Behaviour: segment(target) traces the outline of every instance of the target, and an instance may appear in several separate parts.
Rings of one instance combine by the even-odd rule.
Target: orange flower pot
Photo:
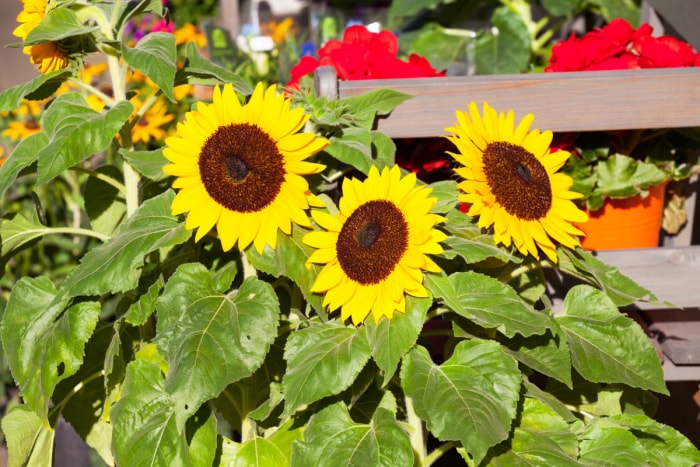
[[[645,198],[638,196],[621,199],[607,199],[601,209],[589,214],[589,222],[577,225],[586,235],[582,240],[582,247],[587,250],[600,250],[645,248],[658,246],[661,222],[663,214],[665,183],[649,188],[649,195]]]

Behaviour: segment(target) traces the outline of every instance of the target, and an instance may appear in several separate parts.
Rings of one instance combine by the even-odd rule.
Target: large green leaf
[[[85,184],[84,197],[85,210],[90,220],[90,224],[93,230],[108,236],[112,236],[118,228],[126,214],[126,206],[125,197],[123,193],[113,185],[97,177],[90,177]],[[115,180],[121,180],[121,173],[117,167],[109,165],[105,165],[98,168],[97,172],[105,175]]]
[[[157,249],[182,243],[191,235],[175,217],[170,214],[170,206],[174,197],[172,190],[168,191],[143,203],[132,216],[125,222],[117,235],[101,246],[93,249],[83,256],[81,263],[68,275],[61,288],[61,296],[97,295],[109,292],[123,292],[136,287],[145,256]]]
[[[286,466],[290,465],[290,460],[284,452],[271,441],[262,437],[256,437],[242,444],[234,443],[233,442],[225,457],[226,465],[222,461],[222,465],[254,467],[281,466]]]
[[[369,91],[357,96],[354,96],[343,99],[342,102],[348,105],[348,111],[357,118],[363,119],[362,113],[369,113],[373,115],[386,115],[390,113],[400,104],[411,98],[413,96],[388,88]]]
[[[351,127],[343,130],[342,136],[332,136],[330,139],[330,144],[323,150],[339,161],[351,166],[365,174],[369,173],[369,168],[375,163],[372,158],[371,137],[371,132],[369,129],[357,127]]]
[[[588,467],[635,467],[647,465],[647,456],[645,450],[634,435],[625,429],[602,420],[589,426],[584,434],[580,443],[579,464]]]
[[[340,393],[352,383],[370,358],[371,352],[365,331],[342,325],[336,321],[330,321],[299,330],[291,333],[285,347],[284,358],[287,363],[287,370],[282,382],[285,399],[285,414],[289,415],[302,406],[319,400],[324,397]]]
[[[406,300],[406,313],[395,312],[392,319],[381,319],[376,324],[373,319],[366,320],[365,327],[373,358],[383,373],[383,385],[387,384],[392,378],[402,357],[416,342],[425,321],[428,309],[432,303],[432,299],[428,298],[420,299],[408,296]]]
[[[584,280],[598,287],[606,293],[616,305],[622,307],[640,301],[659,303],[658,299],[652,292],[638,284],[623,274],[615,267],[607,264],[594,257],[591,253],[579,248],[572,250],[562,248],[558,250],[559,264],[559,270]]]
[[[0,196],[3,196],[7,190],[15,181],[21,171],[35,163],[38,159],[39,151],[48,144],[48,138],[45,133],[39,132],[22,139],[17,145],[11,155],[0,168]]]
[[[596,170],[598,175],[596,191],[603,196],[608,196],[612,198],[625,198],[639,194],[641,190],[645,190],[651,186],[659,185],[667,179],[667,172],[652,164],[621,154],[612,154],[598,164]],[[595,210],[597,206],[592,205],[591,209]]]
[[[458,297],[460,308],[453,308],[453,311],[485,328],[495,328],[503,334],[509,337],[513,337],[517,334],[524,336],[541,335],[553,327],[552,318],[546,313],[534,310],[531,306],[524,302],[512,288],[495,279],[479,273],[469,271],[452,274],[449,278]],[[452,306],[446,302],[447,307]]]
[[[291,467],[320,466],[334,467],[338,465],[362,467],[369,466],[381,466],[392,467],[413,465],[413,452],[408,435],[401,427],[392,413],[382,407],[376,411],[370,424],[354,423],[344,404],[336,403],[325,408],[312,417],[304,434],[304,441],[294,443]]]
[[[515,360],[504,353],[500,345],[493,341],[470,340],[460,342],[455,348],[452,356],[440,366],[434,364],[425,348],[418,346],[406,355],[401,371],[401,384],[407,396],[411,398],[417,415],[425,421],[430,432],[440,440],[459,440],[474,460],[474,464],[478,465],[484,457],[488,449],[508,438],[512,422],[515,417],[521,382],[521,373]]]
[[[155,83],[171,102],[175,102],[173,91],[175,81],[177,53],[174,34],[159,32],[151,32],[146,35],[132,48],[122,45],[123,60],[130,66],[142,72]]]
[[[524,337],[518,335],[504,342],[506,352],[528,367],[543,374],[556,379],[571,388],[572,384],[571,375],[571,356],[565,335],[554,320],[554,326],[544,335]]]
[[[58,41],[72,37],[85,35],[97,30],[97,26],[87,26],[82,23],[75,12],[68,8],[54,8],[49,11],[39,24],[32,28],[25,40],[24,44],[31,45],[52,41]]]
[[[47,426],[37,414],[28,407],[23,405],[19,405],[12,408],[2,419],[1,428],[6,437],[8,453],[8,462],[7,467],[51,467],[53,463],[53,452],[55,431]]]
[[[150,361],[135,360],[128,365],[121,398],[113,408],[110,416],[113,426],[113,445],[116,464],[133,467],[152,466],[190,466],[189,452],[185,437],[176,424],[175,405],[166,392],[164,386],[164,379],[158,364]],[[209,447],[214,450],[216,446]]]
[[[165,386],[180,414],[192,415],[202,402],[216,397],[231,383],[249,376],[261,366],[270,346],[276,337],[279,318],[279,303],[271,285],[254,277],[247,278],[238,290],[223,293],[212,286],[212,274],[199,262],[181,265],[170,278],[158,303],[158,321],[156,342],[160,352],[168,362],[169,370]]]
[[[531,47],[531,40],[527,25],[519,14],[505,6],[495,9],[491,19],[492,26],[498,29],[496,34],[483,34],[477,38],[475,60],[476,58],[476,67],[479,74],[497,74],[520,73],[527,69],[530,61]]]
[[[249,84],[243,78],[229,70],[212,62],[208,59],[203,57],[198,51],[195,43],[189,42],[186,47],[186,57],[184,67],[176,72],[175,84],[182,84],[186,83],[207,85],[211,86],[232,83],[236,92],[246,95],[250,95],[253,91]]]
[[[10,88],[0,92],[0,112],[7,112],[19,108],[21,101],[25,98],[32,100],[42,100],[52,95],[68,77],[72,76],[72,71],[64,69],[40,75],[25,83]]]
[[[46,111],[42,121],[42,128],[49,138],[48,144],[40,150],[38,157],[39,163],[37,184],[44,184],[63,172],[68,168],[108,148],[115,135],[128,119],[133,109],[132,103],[124,100],[103,113],[99,113],[90,107],[85,98],[75,91],[59,95]]]
[[[161,169],[170,162],[163,156],[163,147],[150,151],[130,151],[122,148],[119,152],[129,163],[132,167],[142,175],[154,181],[159,181],[168,177]]]
[[[664,425],[644,415],[619,414],[609,418],[610,420],[630,429],[646,452],[648,464],[655,467],[690,465],[700,464],[700,451],[690,440],[670,426]]]
[[[459,193],[459,190],[457,186],[457,182],[452,180],[444,180],[440,181],[434,182],[429,185],[431,189],[431,196],[437,199],[436,204],[430,212],[441,214],[445,214],[454,211],[457,203],[457,197]]]
[[[37,278],[22,278],[13,287],[3,318],[0,329],[3,350],[14,379],[20,387],[21,394],[27,406],[34,410],[43,422],[48,425],[48,413],[49,403],[58,382],[69,377],[77,372],[83,361],[84,346],[92,334],[99,317],[100,306],[98,302],[82,301],[69,306],[66,300],[56,301],[56,288],[47,277],[41,276]]]
[[[659,358],[651,342],[642,329],[635,321],[621,314],[610,298],[601,291],[586,285],[580,285],[572,288],[566,295],[561,312],[554,317],[566,335],[574,368],[588,381],[611,383],[623,383],[633,387],[652,390],[664,394],[668,394]]]
[[[326,312],[322,304],[323,295],[310,292],[312,286],[321,267],[316,265],[307,268],[304,263],[315,249],[303,243],[301,238],[310,231],[293,224],[291,236],[278,232],[277,245],[275,251],[267,246],[261,254],[254,248],[248,248],[245,253],[253,266],[259,270],[277,277],[287,277],[293,280],[299,287],[306,300],[320,316],[325,317]]]

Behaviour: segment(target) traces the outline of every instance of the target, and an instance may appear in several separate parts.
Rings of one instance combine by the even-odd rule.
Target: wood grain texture
[[[517,121],[529,112],[535,114],[534,127],[555,132],[684,127],[700,126],[700,68],[676,68],[590,72],[548,73],[383,80],[337,81],[339,98],[354,96],[379,88],[390,88],[414,96],[400,105],[387,117],[379,120],[378,129],[393,138],[442,136],[446,134],[445,129],[456,122],[455,110],[465,108],[472,99],[479,104],[485,101],[498,110],[514,110]],[[324,80],[333,78],[325,75]]]

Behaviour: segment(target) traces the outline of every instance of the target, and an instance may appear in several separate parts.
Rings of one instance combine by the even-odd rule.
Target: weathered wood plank
[[[358,95],[379,88],[390,88],[415,96],[397,107],[389,117],[380,119],[377,128],[391,137],[425,137],[445,135],[444,129],[456,123],[455,110],[464,109],[471,100],[481,103],[485,101],[498,110],[514,109],[517,120],[529,112],[535,115],[534,127],[556,131],[595,131],[629,129],[687,127],[700,126],[700,68],[676,68],[590,72],[548,73],[383,80],[338,81],[338,95],[342,98]]]
[[[644,249],[611,250],[597,252],[596,256],[605,263],[616,267],[623,273],[642,286],[650,290],[662,301],[668,301],[679,307],[686,308],[700,308],[700,246],[687,246],[685,247],[668,247]],[[643,309],[666,308],[669,307],[640,303],[639,308]]]

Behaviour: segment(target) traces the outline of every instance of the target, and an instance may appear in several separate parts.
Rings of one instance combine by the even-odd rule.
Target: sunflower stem
[[[409,436],[410,441],[416,455],[418,456],[419,464],[423,465],[424,461],[427,457],[425,439],[422,422],[415,412],[412,400],[410,397],[406,396],[405,401],[406,412]]]
[[[424,467],[429,467],[435,462],[444,454],[455,446],[454,442],[450,441],[445,443],[444,443],[430,453],[423,461],[421,465]]]
[[[526,264],[514,267],[515,268],[507,268],[504,272],[499,275],[497,279],[502,282],[507,284],[519,276],[528,272],[532,270],[540,267],[540,262],[531,262]]]
[[[121,193],[126,194],[126,187],[121,183],[113,178],[106,175],[100,172],[83,167],[75,166],[70,169],[80,173],[84,173],[95,178],[100,180],[112,186],[121,192]]]

